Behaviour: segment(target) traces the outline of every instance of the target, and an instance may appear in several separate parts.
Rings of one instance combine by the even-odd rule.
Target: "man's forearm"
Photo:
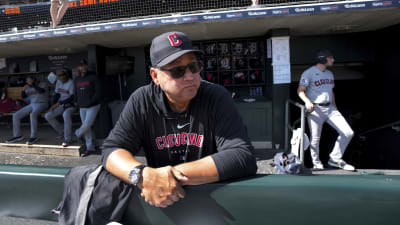
[[[110,154],[107,159],[106,163],[106,167],[107,171],[111,173],[127,183],[129,183],[129,174],[132,169],[136,166],[142,164],[142,163],[136,160],[132,154],[128,151],[124,149],[118,149]]]
[[[36,85],[31,86],[38,92],[40,93],[44,93],[45,91],[45,89],[40,87]]]
[[[180,164],[174,167],[190,179],[182,184],[184,185],[196,185],[215,182],[219,180],[218,172],[213,160],[210,156],[191,162]],[[106,169],[111,173],[129,184],[129,174],[132,169],[136,166],[142,164],[134,158],[130,152],[126,150],[122,149],[118,149],[109,155],[106,163]]]
[[[24,98],[28,97],[25,91],[25,90],[21,92],[21,96]]]
[[[72,95],[67,98],[58,102],[61,104],[64,104],[72,102],[74,99],[74,95]]]
[[[185,175],[188,179],[188,181],[181,184],[185,185],[197,185],[215,182],[220,180],[219,179],[218,172],[215,164],[213,158],[212,160],[211,156],[207,156],[207,157],[194,161],[177,165],[174,167],[178,170]]]
[[[303,102],[306,103],[311,103],[311,102],[306,95],[304,91],[300,91],[298,94],[298,95]]]

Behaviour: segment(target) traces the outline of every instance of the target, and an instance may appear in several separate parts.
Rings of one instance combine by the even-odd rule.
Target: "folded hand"
[[[170,166],[165,167],[157,168],[146,167],[143,169],[142,180],[138,185],[142,190],[141,196],[145,198],[145,201],[151,205],[164,208],[174,203],[180,199],[185,197],[185,192],[181,185],[180,181],[187,181],[188,178],[184,176],[181,172],[174,168]]]

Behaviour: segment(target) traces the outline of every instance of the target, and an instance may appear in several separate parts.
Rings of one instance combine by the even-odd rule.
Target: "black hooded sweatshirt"
[[[92,106],[96,105],[100,103],[101,95],[101,87],[100,82],[96,75],[92,73],[88,72],[85,76],[77,76],[74,80],[75,91],[74,96],[74,101],[78,107],[88,108]]]
[[[191,101],[187,110],[181,113],[173,112],[170,108],[165,95],[159,86],[152,83],[137,90],[131,95],[115,126],[103,143],[103,163],[104,167],[110,153],[120,148],[129,150],[134,156],[143,146],[148,165],[152,167],[161,167],[169,165],[173,166],[182,163],[197,160],[206,156],[211,155],[216,165],[220,180],[235,178],[256,174],[257,168],[256,161],[253,155],[253,148],[248,137],[246,128],[228,91],[222,86],[202,81],[197,94]]]

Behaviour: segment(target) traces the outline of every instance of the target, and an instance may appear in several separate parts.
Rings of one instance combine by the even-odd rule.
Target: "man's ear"
[[[150,75],[153,81],[156,85],[159,85],[157,70],[158,69],[152,68],[150,68]]]

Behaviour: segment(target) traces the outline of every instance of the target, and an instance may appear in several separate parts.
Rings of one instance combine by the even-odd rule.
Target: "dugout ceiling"
[[[28,56],[50,54],[65,54],[86,51],[89,44],[94,44],[112,48],[135,47],[148,45],[153,37],[162,32],[173,30],[177,30],[185,32],[194,40],[225,39],[245,37],[260,36],[265,35],[270,29],[289,28],[291,36],[318,35],[372,31],[395,25],[400,23],[400,7],[387,7],[389,8],[369,9],[350,11],[339,11],[328,13],[303,14],[236,19],[217,21],[174,24],[154,26],[112,31],[95,32],[84,34],[71,35],[0,43],[0,57],[7,57]]]

